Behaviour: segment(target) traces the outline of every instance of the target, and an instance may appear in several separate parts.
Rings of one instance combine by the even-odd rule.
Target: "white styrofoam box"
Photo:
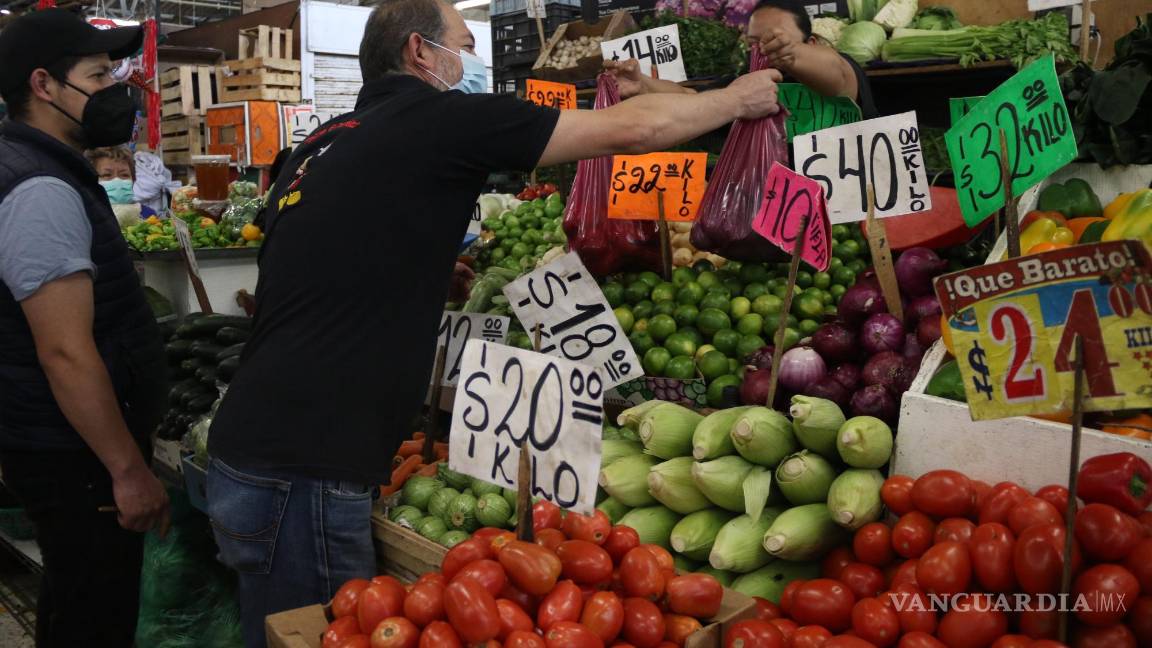
[[[229,315],[245,315],[236,301],[236,292],[242,288],[254,295],[258,276],[257,256],[239,254],[223,257],[206,254],[198,262],[201,278],[214,312]],[[170,254],[160,258],[149,258],[144,261],[144,284],[153,288],[172,302],[175,312],[181,317],[201,310],[184,263],[178,254]]]
[[[1050,484],[1066,484],[1071,450],[1071,425],[1028,417],[1017,417],[973,422],[967,404],[924,394],[925,387],[938,368],[948,357],[947,350],[939,340],[926,354],[917,378],[902,399],[899,425],[890,473],[917,477],[932,470],[951,469],[991,484],[1006,480],[1015,481],[1031,491]],[[1082,432],[1080,460],[1118,452],[1131,452],[1152,462],[1152,442],[1084,428]]]

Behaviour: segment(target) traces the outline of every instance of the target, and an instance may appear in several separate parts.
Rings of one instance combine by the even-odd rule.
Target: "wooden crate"
[[[204,117],[192,115],[163,120],[161,124],[161,139],[164,163],[168,166],[191,166],[191,156],[206,155],[208,141]]]
[[[443,546],[393,522],[388,521],[384,514],[377,512],[371,518],[374,542],[377,547],[378,564],[384,573],[395,577],[405,582],[413,582],[423,574],[438,571],[447,549]]]
[[[293,59],[293,30],[262,25],[254,27],[239,29],[238,54],[238,59],[256,58]]]
[[[272,101],[284,103],[299,103],[301,99],[301,87],[300,62],[281,58],[250,58],[225,62],[222,67],[224,71],[222,77],[222,102],[251,101]]]
[[[280,104],[269,101],[243,101],[212,106],[205,117],[208,140],[207,153],[211,155],[229,155],[234,163],[242,167],[271,165],[276,155],[284,145],[283,124]]]
[[[208,107],[221,101],[220,71],[214,66],[198,65],[179,65],[160,74],[160,89],[162,105],[161,116],[165,119],[192,115],[203,116]]]
[[[620,11],[599,19],[596,23],[588,24],[581,20],[562,24],[547,42],[532,68],[533,76],[540,79],[567,82],[594,79],[603,66],[603,57],[598,54],[580,59],[576,67],[563,69],[552,68],[546,64],[558,43],[563,40],[576,40],[583,36],[597,36],[606,41],[622,37],[637,30],[636,24],[630,14]]]

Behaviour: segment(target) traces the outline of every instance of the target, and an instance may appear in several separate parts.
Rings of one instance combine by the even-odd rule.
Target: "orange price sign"
[[[565,110],[577,109],[576,96],[576,88],[574,84],[559,83],[533,79],[527,79],[525,96],[528,101],[541,106]]]
[[[658,201],[663,189],[665,217],[668,221],[681,222],[694,221],[706,187],[705,175],[708,155],[703,152],[662,152],[636,156],[614,156],[608,210],[608,218],[638,220],[658,220]]]

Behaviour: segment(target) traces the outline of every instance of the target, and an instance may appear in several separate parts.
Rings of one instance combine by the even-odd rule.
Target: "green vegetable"
[[[469,539],[470,535],[466,532],[458,530],[450,530],[452,531],[447,531],[440,536],[439,541],[440,544],[449,549],[462,542]]]
[[[401,491],[401,503],[415,507],[421,510],[427,510],[430,499],[435,492],[445,487],[444,483],[436,479],[413,474],[405,483]]]
[[[448,524],[452,529],[465,531],[470,533],[478,529],[479,525],[476,518],[477,506],[477,499],[473,494],[463,493],[450,501],[446,513]]]
[[[841,526],[854,531],[867,524],[880,519],[883,506],[880,495],[880,490],[885,478],[879,471],[864,469],[849,469],[837,477],[832,484],[827,497],[827,504],[832,518]]]
[[[652,505],[657,502],[649,492],[647,478],[649,470],[660,460],[647,454],[637,454],[622,458],[601,469],[599,480],[601,487],[611,496],[628,507],[640,507]]]
[[[516,511],[518,499],[518,495],[515,490],[506,488],[502,490],[502,496],[514,512]]]
[[[631,510],[631,508],[621,503],[613,497],[609,497],[599,503],[596,508],[607,515],[613,525],[617,524],[621,518]]]
[[[817,17],[812,20],[812,30],[813,34],[822,38],[827,41],[830,46],[836,47],[848,22],[842,18],[834,17]]]
[[[930,395],[962,402],[966,402],[967,398],[963,378],[960,373],[957,361],[953,359],[942,364],[926,386],[925,393]]]
[[[762,515],[760,520],[756,521],[746,515],[741,515],[733,519],[723,526],[717,535],[709,556],[709,561],[712,567],[738,573],[746,573],[761,568],[773,559],[764,548],[762,542],[765,534],[782,512],[778,509],[768,509]]]
[[[805,561],[817,559],[845,540],[846,532],[834,522],[826,504],[819,503],[790,508],[778,516],[763,537],[763,547],[771,555],[782,559],[796,561]]]
[[[736,575],[728,571],[715,569],[709,565],[705,565],[696,570],[699,573],[710,575],[714,577],[723,587],[729,587],[735,579]]]
[[[459,491],[470,487],[472,482],[472,478],[468,476],[450,469],[446,463],[439,463],[437,471],[439,479],[449,486]]]
[[[512,508],[500,494],[488,493],[478,497],[475,507],[476,519],[480,527],[503,527],[513,513]]]
[[[803,450],[785,459],[778,467],[775,473],[776,484],[787,500],[794,505],[809,504],[826,501],[830,487],[837,474],[835,467],[821,456],[807,450]]]
[[[621,518],[617,524],[633,528],[638,533],[641,544],[654,544],[666,548],[670,548],[669,540],[673,528],[682,517],[664,506],[650,506],[652,507],[637,508],[630,511]]]
[[[692,442],[695,429],[704,417],[689,409],[673,403],[663,403],[648,411],[641,419],[639,427],[640,440],[649,454],[665,459],[692,455]]]
[[[744,459],[757,464],[773,468],[784,458],[798,449],[791,422],[780,413],[765,407],[755,407],[748,410],[738,419],[731,432],[731,436],[736,450]]]
[[[1068,22],[1063,13],[1054,12],[1037,19],[1027,19],[1007,21],[993,26],[972,26],[942,31],[919,29],[896,29],[891,40],[883,44],[882,53],[884,61],[905,62],[936,58],[957,58],[963,67],[982,61],[1009,59],[1019,69],[1037,59],[1050,54],[1054,55],[1057,63],[1078,61],[1078,54],[1068,40]]]
[[[745,505],[745,514],[749,515],[753,520],[758,520],[766,505],[783,503],[783,499],[772,487],[773,475],[771,470],[761,466],[755,466],[746,476],[742,485]]]
[[[860,21],[847,26],[842,33],[838,45],[840,51],[854,59],[857,63],[864,65],[879,58],[887,37],[884,27],[876,23],[867,21]]]
[[[678,457],[651,467],[647,478],[648,488],[651,495],[671,510],[684,515],[711,507],[711,502],[699,489],[693,481],[692,470],[694,463],[691,457]]]
[[[712,508],[687,515],[673,528],[670,537],[671,549],[693,560],[707,560],[717,535],[722,527],[734,518],[734,514],[720,509]]]
[[[742,513],[745,509],[743,483],[754,466],[738,456],[726,456],[711,461],[695,463],[692,469],[692,477],[697,486],[704,495],[716,505],[733,512]]]
[[[429,500],[427,507],[428,514],[439,517],[444,518],[450,502],[462,493],[452,487],[445,487],[436,491]]]
[[[916,15],[918,7],[917,0],[889,0],[877,12],[872,20],[889,31],[899,28],[906,27],[912,22]]]
[[[402,526],[409,528],[413,528],[424,516],[423,512],[416,507],[408,505],[403,505],[392,509],[389,513],[389,520]]]
[[[664,401],[656,400],[651,400],[632,407],[621,412],[617,417],[617,424],[622,427],[627,427],[636,428],[639,424],[641,419],[647,412],[664,403]]]
[[[729,587],[748,596],[759,597],[778,603],[785,587],[794,580],[807,580],[819,577],[821,570],[821,565],[817,562],[804,562],[774,561],[766,566],[754,571],[736,578]]]
[[[793,429],[796,438],[804,447],[825,457],[836,457],[836,436],[845,419],[843,412],[834,402],[821,398],[799,395],[792,398],[789,412],[792,417]]]
[[[677,25],[679,34],[685,71],[689,78],[732,75],[744,71],[747,60],[747,53],[741,37],[741,32],[726,25],[720,20],[697,17],[681,17],[669,12],[664,12],[641,21],[640,28],[645,29],[668,25]]]
[[[852,22],[867,21],[872,20],[876,13],[883,5],[883,0],[879,2],[876,0],[847,0],[847,4],[850,18]]]
[[[1044,188],[1039,195],[1037,209],[1041,211],[1058,211],[1068,218],[1085,217],[1099,217],[1103,211],[1099,199],[1090,185],[1082,179],[1074,178],[1064,183],[1054,183]]]
[[[692,455],[698,462],[731,454],[736,450],[730,435],[732,428],[740,416],[751,408],[744,406],[718,410],[707,416],[697,425],[692,438]]]
[[[447,531],[447,526],[444,521],[437,517],[429,516],[420,520],[416,525],[414,529],[419,535],[434,541],[438,541]]]
[[[945,6],[929,6],[921,9],[918,13],[910,26],[916,29],[942,31],[956,29],[963,27],[962,23],[957,19],[953,10]]]
[[[477,479],[472,479],[469,485],[469,487],[477,498],[486,494],[501,494],[503,490],[501,486]]]
[[[642,453],[644,448],[641,443],[633,441],[617,440],[604,440],[601,444],[601,454],[602,452],[601,466],[608,466],[622,458]]]
[[[893,445],[893,434],[888,425],[879,419],[871,416],[859,416],[847,420],[840,430],[837,437],[837,448],[842,460],[850,466],[858,468],[880,468],[888,462],[891,456]]]
[[[678,554],[673,554],[674,568],[678,573],[691,573],[696,572],[699,567],[698,563],[683,556]]]

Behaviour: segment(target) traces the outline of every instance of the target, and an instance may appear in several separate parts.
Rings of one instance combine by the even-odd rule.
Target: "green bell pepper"
[[[1089,184],[1082,179],[1074,178],[1062,184],[1053,184],[1041,190],[1036,208],[1041,211],[1057,211],[1069,218],[1084,217],[1097,217],[1101,215],[1103,210],[1099,199]]]
[[[924,390],[926,394],[957,401],[966,402],[966,394],[963,379],[956,360],[951,360],[941,365]]]

